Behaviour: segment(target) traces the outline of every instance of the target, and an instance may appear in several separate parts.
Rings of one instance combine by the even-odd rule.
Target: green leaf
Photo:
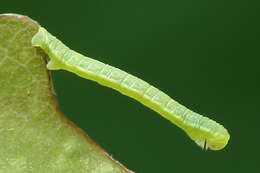
[[[131,172],[110,157],[103,149],[98,146],[80,129],[76,127],[73,123],[66,119],[58,109],[56,100],[54,96],[48,70],[46,68],[46,56],[42,51],[31,46],[31,38],[37,32],[39,25],[28,17],[14,14],[4,14],[0,16],[0,173],[6,173],[13,172],[18,173],[22,172],[31,173],[41,173],[45,172],[52,173],[70,172],[81,173],[127,173]]]

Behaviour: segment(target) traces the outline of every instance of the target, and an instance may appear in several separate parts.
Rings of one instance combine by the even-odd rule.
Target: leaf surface
[[[37,32],[39,25],[28,17],[14,14],[4,14],[0,16],[0,173],[20,173],[24,172],[29,173],[61,173],[65,172],[72,173],[127,173],[131,172],[110,157],[103,149],[98,146],[80,129],[76,127],[73,123],[66,119],[58,109],[56,100],[54,96],[49,73],[46,67],[46,56],[42,51],[31,46],[31,38]]]

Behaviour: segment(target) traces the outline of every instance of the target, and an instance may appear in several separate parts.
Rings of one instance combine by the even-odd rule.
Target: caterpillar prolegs
[[[39,30],[32,39],[32,45],[35,46],[40,47],[47,53],[50,59],[46,67],[51,70],[58,70],[60,69],[69,71],[78,75],[81,77],[95,81],[102,85],[112,88],[127,96],[131,97],[160,114],[162,116],[178,126],[186,132],[190,138],[196,142],[201,147],[205,149],[219,150],[225,147],[230,137],[228,131],[220,124],[206,117],[194,112],[177,102],[161,91],[143,80],[117,68],[80,54],[70,49],[55,37],[50,34],[46,29],[40,27]]]

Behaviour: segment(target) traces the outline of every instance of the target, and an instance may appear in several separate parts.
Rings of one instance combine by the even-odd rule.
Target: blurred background
[[[65,114],[114,157],[127,167],[138,173],[183,172],[218,173],[232,172],[241,173],[248,172],[252,173],[260,171],[260,125],[259,106],[260,88],[259,76],[260,72],[259,63],[259,10],[256,1],[232,0],[220,0],[216,1],[204,0],[163,0],[159,1],[147,0],[133,0],[129,1],[115,0],[54,1],[5,1],[1,2],[0,13],[17,13],[26,15],[37,21],[71,48],[83,54],[120,68],[143,79],[164,91],[176,100],[193,110],[209,117],[223,124],[229,131],[231,135],[230,142],[224,150],[218,151],[203,151],[178,128],[141,104],[111,89],[101,86],[94,82],[82,79],[68,72],[62,71],[53,71],[52,76],[60,107]]]

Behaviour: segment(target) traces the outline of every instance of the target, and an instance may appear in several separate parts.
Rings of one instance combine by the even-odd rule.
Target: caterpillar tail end
[[[56,61],[53,59],[51,59],[47,64],[47,69],[52,70],[60,70],[61,68],[61,67],[60,63]]]
[[[39,29],[37,33],[33,36],[31,41],[32,45],[38,47],[42,47],[44,42],[46,42],[46,31],[47,33],[46,29],[42,28],[43,27],[39,27]]]
[[[47,35],[48,33],[46,29],[42,27],[39,27],[39,29],[37,33],[33,36],[31,41],[32,45],[32,46],[39,47],[45,50],[45,44],[47,43],[48,39]],[[50,70],[57,70],[61,69],[61,64],[52,58],[50,56],[50,59],[47,64],[47,68]]]

